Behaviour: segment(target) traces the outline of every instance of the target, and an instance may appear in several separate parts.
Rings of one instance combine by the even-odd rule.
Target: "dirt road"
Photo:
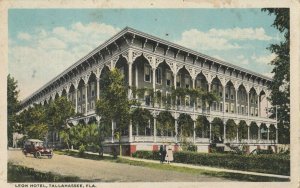
[[[25,157],[20,150],[15,151],[8,151],[8,160],[15,164],[26,166],[41,171],[49,172],[49,171],[63,175],[68,175],[77,176],[83,179],[89,180],[97,182],[169,182],[213,182],[228,181],[228,180],[219,178],[201,175],[176,172],[169,171],[129,165],[127,164],[122,164],[105,161],[98,161],[86,159],[77,158],[69,156],[61,155],[56,155],[51,159],[44,158],[42,159],[37,159],[32,156]]]

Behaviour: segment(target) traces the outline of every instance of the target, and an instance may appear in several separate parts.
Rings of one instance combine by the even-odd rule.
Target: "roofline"
[[[263,75],[244,68],[232,64],[212,57],[190,49],[185,47],[166,40],[157,37],[137,30],[130,27],[126,27],[113,36],[97,47],[82,58],[77,61],[62,72],[46,83],[41,87],[33,93],[21,101],[21,104],[28,100],[34,95],[42,90],[58,79],[60,77],[68,72],[80,64],[85,61],[99,51],[114,41],[122,36],[127,33],[130,33],[156,41],[163,44],[189,53],[218,63],[222,65],[230,67],[237,70],[241,70],[242,71],[262,78],[269,81],[273,81],[273,79]]]

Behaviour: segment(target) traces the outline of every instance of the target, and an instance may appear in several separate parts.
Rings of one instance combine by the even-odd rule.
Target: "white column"
[[[196,121],[193,121],[193,142],[195,145],[196,139],[196,130],[195,132],[196,125]]]
[[[269,142],[269,134],[270,130],[269,132],[269,127],[267,127],[267,139]]]
[[[99,100],[100,96],[100,85],[99,81],[100,83],[100,78],[96,78],[96,83],[97,81],[96,88],[97,86],[97,91],[96,96],[97,94],[97,100]]]
[[[192,78],[192,89],[195,89],[195,78]]]
[[[137,89],[138,87],[138,67],[136,63],[135,68],[135,85]]]
[[[173,73],[173,76],[174,80],[173,78],[174,84],[173,82],[174,85],[175,90],[176,88],[176,81],[177,77],[176,73]]]
[[[132,88],[131,90],[132,84],[132,62],[128,62],[128,80],[129,88],[130,88],[128,92],[128,96],[129,98],[133,96],[131,96],[132,94]]]
[[[69,90],[66,89],[66,96],[68,102],[69,100]]]
[[[132,121],[130,118],[129,129],[129,142],[132,142]]]
[[[156,141],[157,132],[156,127],[156,117],[154,117],[153,126],[153,130],[154,128],[153,133],[154,138],[153,139],[155,143]]]
[[[236,107],[235,110],[235,114],[238,114],[238,90],[236,90],[235,93],[235,103]]]
[[[250,92],[249,90],[247,98],[248,100],[248,118],[249,120],[250,110]]]
[[[225,112],[225,98],[226,86],[223,86],[223,116]]]
[[[152,68],[152,78],[153,90],[155,93],[156,83],[156,68]]]
[[[76,87],[75,92],[75,113],[79,112],[78,111],[78,90]]]
[[[250,126],[248,126],[248,133],[247,131],[248,135],[248,144],[250,140]]]
[[[176,127],[178,127],[177,123],[177,119],[175,119],[175,142],[178,143],[178,128]]]
[[[237,127],[236,132],[237,130],[236,139],[237,144],[239,140],[238,128]]]
[[[258,140],[260,140],[261,135],[260,126],[258,126]]]
[[[224,131],[223,135],[224,139],[225,142],[226,138],[226,123],[224,119],[223,122],[224,128],[223,126]]]
[[[262,116],[260,114],[260,96],[258,94],[258,117]]]
[[[209,136],[209,143],[211,143],[211,135],[212,137],[211,130],[211,122],[208,124],[210,124],[209,129],[210,129]]]
[[[114,120],[112,120],[111,128],[112,130],[111,135],[112,133],[112,138],[111,142],[114,143]]]
[[[88,84],[85,84],[85,114],[87,114],[87,109],[88,111],[87,107],[88,101],[87,94],[88,96]]]

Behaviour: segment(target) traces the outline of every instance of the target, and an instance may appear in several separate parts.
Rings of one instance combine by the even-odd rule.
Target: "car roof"
[[[38,139],[29,139],[25,141],[32,142],[44,142]]]

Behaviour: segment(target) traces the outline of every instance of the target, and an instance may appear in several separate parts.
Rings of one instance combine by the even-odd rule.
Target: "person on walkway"
[[[163,145],[160,145],[159,156],[160,154],[160,163],[163,163],[164,161],[164,150]]]
[[[173,157],[173,153],[171,145],[169,145],[166,152],[166,157],[165,158],[168,164],[171,163],[169,162],[174,160]]]

